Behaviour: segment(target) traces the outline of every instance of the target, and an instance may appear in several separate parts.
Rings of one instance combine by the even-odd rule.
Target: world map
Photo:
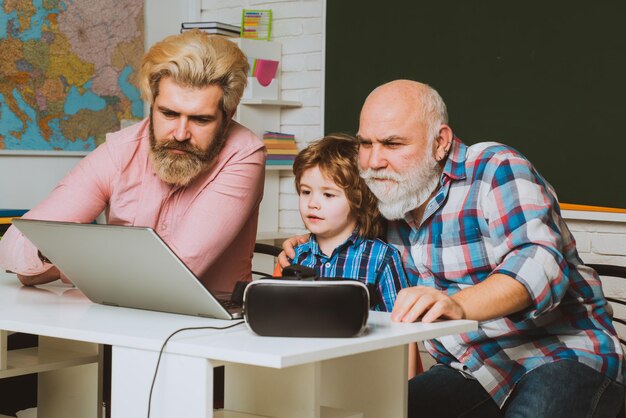
[[[119,129],[122,120],[143,118],[143,107],[136,81],[144,46],[143,29],[143,0],[0,0],[0,150],[46,150],[89,151],[104,141],[105,134]]]

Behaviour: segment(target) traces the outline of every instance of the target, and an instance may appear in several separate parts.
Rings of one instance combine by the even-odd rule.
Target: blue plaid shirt
[[[536,367],[562,359],[573,359],[589,366],[612,379],[623,382],[623,353],[607,310],[607,306],[597,274],[583,264],[577,253],[574,239],[562,218],[555,192],[526,159],[512,148],[496,143],[481,143],[468,147],[456,138],[440,179],[441,188],[427,206],[421,224],[417,225],[409,214],[404,220],[389,222],[387,238],[401,253],[405,269],[411,285],[422,285],[442,290],[451,295],[483,281],[493,273],[502,273],[515,279],[525,286],[532,299],[532,305],[520,312],[501,318],[480,322],[477,331],[427,341],[426,347],[438,362],[469,371],[487,391],[498,405],[502,406],[521,377]]]
[[[320,277],[339,277],[358,280],[365,284],[374,285],[378,290],[381,301],[374,310],[391,311],[398,292],[408,286],[406,276],[402,268],[399,252],[391,246],[378,239],[373,240],[363,238],[355,231],[345,242],[336,248],[330,256],[323,254],[313,233],[311,235],[309,241],[296,247],[295,254],[292,264],[297,264],[313,268]]]

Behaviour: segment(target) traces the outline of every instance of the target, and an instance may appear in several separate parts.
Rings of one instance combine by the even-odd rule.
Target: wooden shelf
[[[0,379],[5,378],[49,371],[70,367],[98,362],[98,354],[93,354],[39,347],[30,348],[7,351],[7,368],[0,371]]]
[[[301,102],[295,101],[281,100],[273,99],[251,98],[246,99],[242,99],[240,103],[241,105],[260,106],[275,106],[289,108],[289,107],[294,108],[300,107],[302,106]]]

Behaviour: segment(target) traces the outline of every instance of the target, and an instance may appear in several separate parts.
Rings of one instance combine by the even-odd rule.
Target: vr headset
[[[248,284],[243,295],[244,318],[249,329],[260,336],[295,337],[320,337],[341,338],[359,336],[366,328],[370,304],[370,292],[367,286],[359,281],[342,278],[319,278],[312,269],[297,265],[284,268],[282,278],[262,278]]]

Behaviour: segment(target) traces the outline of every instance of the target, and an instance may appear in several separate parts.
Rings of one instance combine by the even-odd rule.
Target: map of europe
[[[44,150],[89,151],[104,141],[105,134],[119,129],[121,120],[143,118],[143,107],[136,81],[143,53],[143,0],[0,0],[0,150]]]

